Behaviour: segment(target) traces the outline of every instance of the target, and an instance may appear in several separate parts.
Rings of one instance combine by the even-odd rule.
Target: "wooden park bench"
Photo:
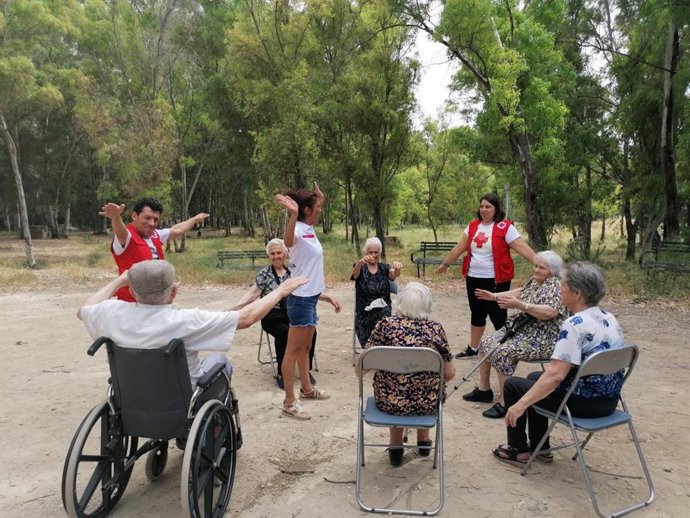
[[[425,276],[426,265],[438,265],[442,264],[444,258],[447,253],[454,248],[457,242],[432,242],[422,241],[419,248],[411,253],[411,260],[417,267],[417,276],[420,277],[420,268],[423,275]],[[461,257],[452,264],[457,265],[462,263]]]
[[[238,269],[256,269],[255,260],[258,259],[266,260],[266,254],[265,250],[249,250],[247,251],[218,251],[217,260],[218,258],[217,267],[219,268],[224,267],[226,261],[231,262],[237,261],[239,264],[233,266]],[[248,264],[250,260],[252,264]]]
[[[683,273],[690,273],[690,244],[677,241],[663,241],[660,239],[654,239],[649,250],[645,250],[640,257],[640,268],[652,271],[663,271]]]

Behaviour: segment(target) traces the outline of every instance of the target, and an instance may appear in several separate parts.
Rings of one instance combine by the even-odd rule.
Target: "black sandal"
[[[500,461],[514,466],[521,467],[525,466],[529,460],[529,456],[523,460],[519,459],[518,456],[522,454],[529,454],[529,451],[521,451],[511,446],[506,446],[500,445],[493,450],[493,455]]]

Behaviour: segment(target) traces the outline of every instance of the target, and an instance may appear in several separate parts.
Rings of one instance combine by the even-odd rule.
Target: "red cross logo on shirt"
[[[482,248],[484,243],[488,243],[488,238],[487,238],[485,233],[483,232],[479,232],[476,236],[474,240],[476,244],[477,248]]]

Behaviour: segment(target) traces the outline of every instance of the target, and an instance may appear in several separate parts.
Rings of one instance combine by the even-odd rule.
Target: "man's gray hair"
[[[406,286],[399,291],[396,301],[395,314],[416,320],[428,319],[431,313],[432,305],[432,296],[430,290],[423,284],[416,282],[409,282]]]
[[[280,246],[284,254],[287,255],[288,253],[287,247],[285,245],[283,239],[278,238],[274,238],[267,242],[265,249],[267,256],[270,254],[270,249],[275,246]]]
[[[537,257],[541,259],[546,265],[552,276],[559,277],[563,266],[563,260],[560,255],[553,251],[548,250],[536,253]]]
[[[128,277],[131,289],[137,302],[145,304],[158,305],[167,303],[175,281],[175,269],[171,264],[164,260],[146,260],[134,264],[128,271]]]
[[[374,245],[378,248],[380,253],[382,250],[382,244],[380,240],[376,237],[369,237],[365,242],[362,248],[362,253],[366,253],[368,247],[372,245]]]
[[[581,294],[588,307],[596,306],[606,294],[606,284],[605,277],[599,266],[589,262],[573,262],[565,265],[563,269],[562,280],[567,283],[569,289],[574,292]]]

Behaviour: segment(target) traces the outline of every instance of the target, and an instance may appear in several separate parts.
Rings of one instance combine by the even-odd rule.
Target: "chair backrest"
[[[599,351],[589,356],[582,364],[578,370],[578,378],[594,375],[607,375],[615,373],[621,370],[626,370],[625,376],[627,377],[633,369],[639,355],[639,349],[633,345],[626,345],[620,348]]]
[[[398,292],[398,285],[396,282],[389,279],[389,285],[390,293],[393,294],[397,294]]]
[[[439,353],[433,349],[425,347],[400,347],[378,346],[367,349],[362,353],[360,358],[362,370],[382,370],[402,374],[431,371],[432,372],[439,372],[443,382],[443,359]]]
[[[155,439],[183,438],[188,434],[188,422],[187,418],[192,391],[183,340],[173,339],[168,345],[155,349],[137,349],[120,347],[108,339],[107,348],[115,405],[121,413],[124,432],[130,435]]]

